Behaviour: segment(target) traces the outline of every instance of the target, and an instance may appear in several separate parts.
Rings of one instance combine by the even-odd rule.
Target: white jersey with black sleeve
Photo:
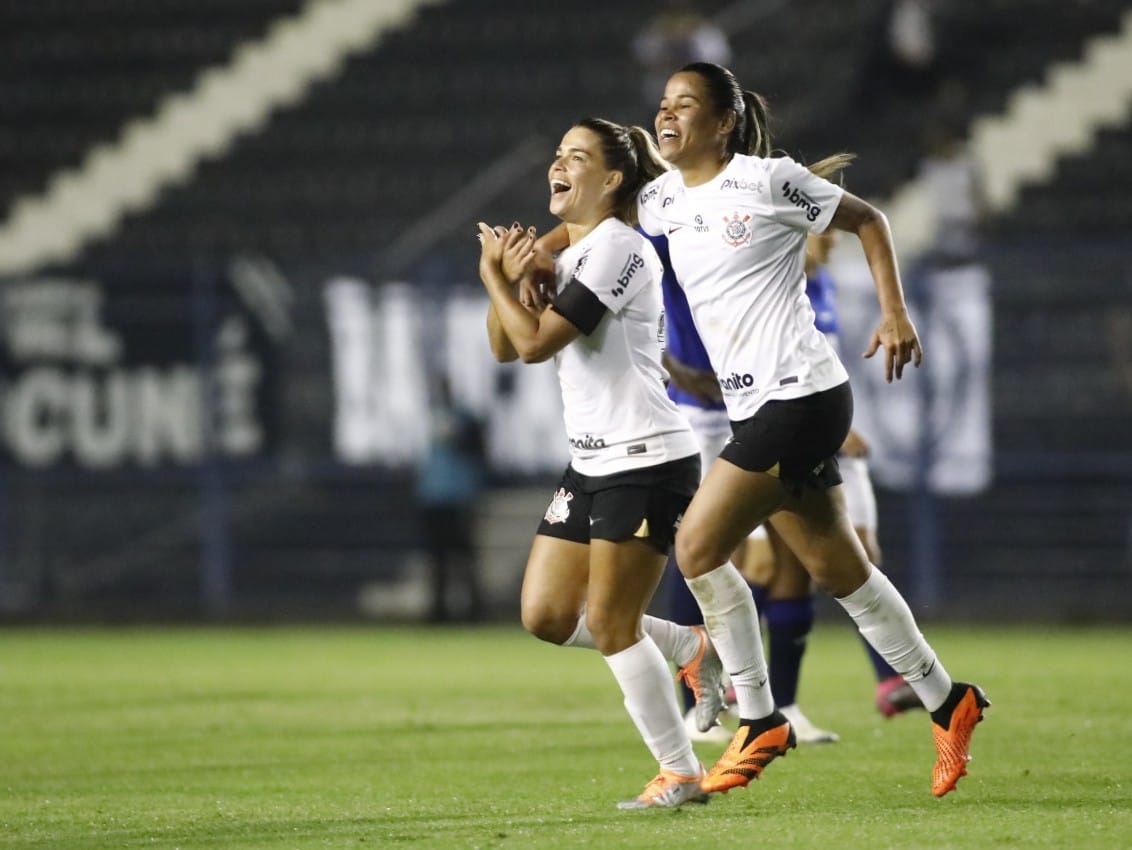
[[[804,262],[806,232],[822,233],[828,226],[844,192],[841,188],[817,176],[792,159],[735,155],[721,173],[708,183],[688,189],[679,171],[670,171],[645,186],[638,199],[640,223],[645,233],[667,235],[673,270],[686,295],[695,324],[716,369],[730,420],[740,421],[751,417],[766,401],[801,397],[832,388],[848,380],[847,372],[823,334],[814,327],[815,316],[806,293]]]
[[[650,243],[637,230],[611,217],[556,257],[557,291],[551,307],[580,329],[582,334],[555,355],[564,408],[565,427],[570,443],[573,469],[584,475],[599,476],[651,466],[699,454],[692,430],[665,390],[666,373],[661,364],[660,328],[662,320],[661,263]]]

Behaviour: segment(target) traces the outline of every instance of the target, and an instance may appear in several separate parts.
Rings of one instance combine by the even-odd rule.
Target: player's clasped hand
[[[910,362],[919,368],[923,357],[923,351],[915,327],[906,313],[899,316],[884,318],[873,334],[869,346],[862,355],[867,358],[872,357],[881,346],[885,349],[885,381],[891,383],[894,377],[898,380],[902,378],[904,366]]]
[[[491,227],[483,222],[478,222],[479,233],[477,237],[481,244],[480,269],[497,267],[511,284],[517,283],[533,265],[535,258],[534,244],[536,236],[534,228],[523,229],[516,221],[510,229],[499,226]]]

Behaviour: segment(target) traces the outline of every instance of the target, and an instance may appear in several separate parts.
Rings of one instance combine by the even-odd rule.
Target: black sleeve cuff
[[[555,297],[552,308],[574,325],[585,335],[593,333],[608,309],[593,292],[575,278],[570,281]]]

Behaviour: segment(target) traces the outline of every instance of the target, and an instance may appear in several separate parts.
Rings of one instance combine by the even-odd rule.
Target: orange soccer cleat
[[[786,755],[787,751],[796,746],[796,734],[786,718],[777,710],[758,726],[765,731],[755,732],[755,727],[748,723],[741,723],[730,744],[718,761],[707,774],[702,783],[703,790],[709,792],[726,792],[732,788],[747,786],[752,779],[758,779],[766,766],[777,757]]]
[[[652,780],[648,783],[642,793],[636,799],[618,802],[618,809],[642,809],[660,807],[675,808],[687,802],[706,803],[710,797],[700,786],[704,775],[702,765],[699,775],[688,776],[664,769]]]
[[[940,798],[955,788],[960,778],[967,774],[967,763],[971,758],[969,751],[971,738],[976,725],[983,719],[983,710],[991,704],[981,689],[974,685],[958,682],[953,684],[952,694],[942,708],[932,713],[934,741],[938,755],[932,773],[932,793]]]

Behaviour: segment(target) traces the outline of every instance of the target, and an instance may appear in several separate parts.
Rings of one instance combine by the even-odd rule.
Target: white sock
[[[567,647],[574,647],[590,649],[596,649],[596,644],[588,628],[586,621],[586,609],[584,604],[579,616],[575,630],[567,640],[563,642],[562,646]]]
[[[642,630],[652,638],[665,658],[680,667],[690,662],[700,650],[700,638],[691,626],[680,625],[670,621],[646,615],[642,619]]]
[[[909,683],[929,712],[940,707],[950,692],[952,680],[919,630],[909,606],[899,592],[879,569],[874,566],[868,578],[862,586],[852,593],[837,600],[855,621],[860,632],[885,660]]]
[[[750,588],[733,564],[728,562],[703,575],[685,581],[695,597],[704,616],[705,627],[735,690],[740,717],[745,720],[756,720],[770,715],[774,710],[774,701],[771,693],[758,615]]]
[[[665,658],[680,667],[692,660],[699,650],[699,638],[691,627],[681,625],[646,614],[642,619],[642,630],[652,638]],[[586,623],[585,610],[583,606],[575,631],[562,645],[580,648],[595,649],[596,645]]]
[[[652,639],[646,635],[642,640],[630,647],[605,658],[624,695],[624,704],[646,745],[661,767],[688,776],[699,775],[700,764],[694,753],[679,710],[668,664]]]

